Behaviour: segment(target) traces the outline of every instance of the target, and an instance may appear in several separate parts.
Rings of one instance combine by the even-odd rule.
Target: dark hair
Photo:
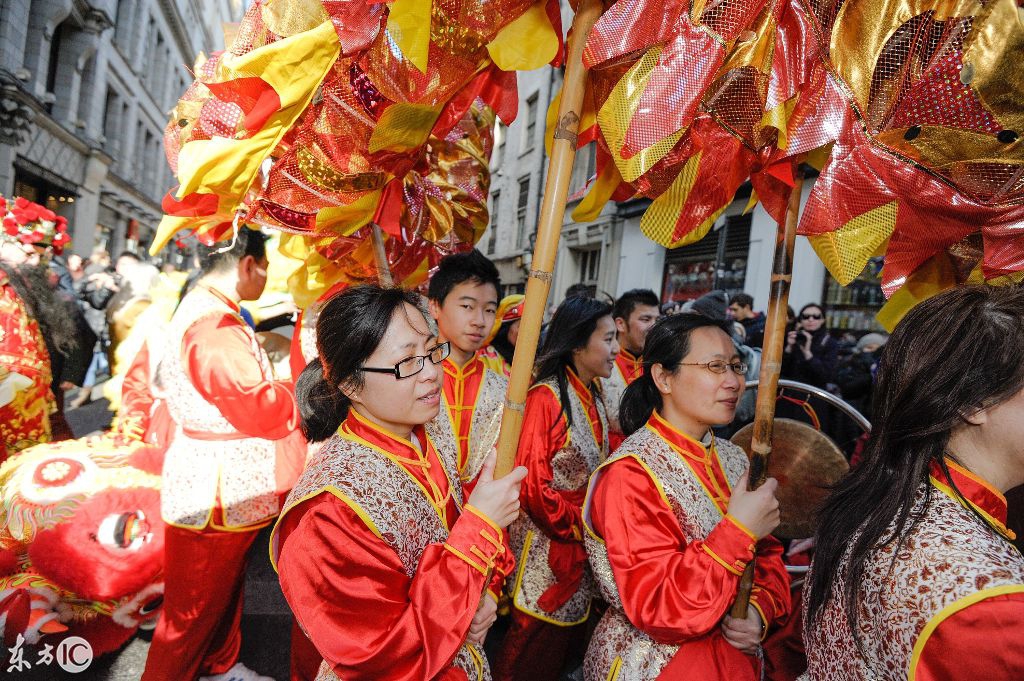
[[[125,250],[120,253],[115,260],[119,260],[123,258],[128,258],[133,260],[137,262],[141,262],[141,259],[139,255],[133,251]]]
[[[904,541],[923,516],[913,511],[919,493],[923,486],[925,509],[930,502],[932,491],[928,482],[930,466],[936,462],[948,476],[945,458],[951,434],[971,411],[998,405],[1024,389],[1024,364],[1019,353],[1024,341],[1024,289],[971,286],[946,291],[919,304],[906,315],[890,337],[879,364],[878,381],[873,394],[873,427],[861,463],[836,485],[820,512],[813,569],[808,592],[806,628],[812,627],[829,599],[842,597],[851,629],[859,647],[857,602],[866,563],[876,549]],[[846,554],[849,561],[841,593],[834,590],[833,581]]]
[[[450,254],[441,260],[436,271],[430,279],[427,297],[441,305],[454,287],[464,282],[471,281],[481,284],[492,284],[499,295],[501,290],[499,273],[493,262],[476,249],[467,252]]]
[[[419,298],[416,294],[399,288],[384,288],[374,285],[363,285],[348,289],[331,299],[323,306],[316,323],[316,341],[318,356],[307,365],[298,378],[295,391],[301,419],[301,428],[308,441],[315,442],[326,440],[335,432],[347,416],[351,403],[338,386],[347,383],[357,388],[363,384],[361,368],[366,360],[377,348],[388,329],[393,315],[406,304],[418,306]]]
[[[825,309],[823,305],[816,303],[808,303],[801,307],[797,317],[802,317],[805,311],[811,308],[816,308],[821,311],[823,316],[824,316]]]
[[[624,293],[615,301],[612,312],[613,318],[628,321],[631,314],[638,305],[652,306],[658,309],[660,301],[656,294],[650,289],[633,289]]]
[[[729,300],[729,305],[736,304],[741,307],[746,307],[753,308],[754,301],[753,297],[746,293],[736,293]]]
[[[593,298],[594,297],[592,292],[590,286],[582,283],[576,283],[571,285],[566,289],[564,298],[567,299],[578,296]]]
[[[655,384],[651,372],[652,365],[659,364],[669,373],[674,373],[690,350],[690,338],[694,330],[707,327],[719,329],[729,335],[727,324],[696,313],[681,313],[660,318],[651,328],[647,335],[643,352],[643,374],[630,384],[621,397],[619,413],[620,425],[624,434],[629,435],[644,426],[654,410],[662,408],[662,397]]]
[[[518,319],[512,321],[502,323],[497,333],[491,343],[491,345],[500,355],[505,361],[511,363],[514,355],[515,347],[509,340],[509,332],[512,324],[519,321]]]
[[[176,304],[175,309],[179,306],[186,296],[194,287],[203,274],[202,270],[193,270],[188,274],[179,291],[178,300]]]
[[[37,322],[42,337],[50,353],[56,352],[65,357],[70,357],[80,341],[73,310],[69,310],[69,305],[75,305],[72,300],[64,298],[61,293],[50,285],[50,269],[44,264],[33,265],[24,263],[16,267],[0,261],[0,269],[7,274],[10,284],[24,305],[29,318]],[[58,357],[50,357],[51,363],[57,363]]]
[[[211,245],[197,244],[196,255],[199,262],[199,268],[203,275],[215,272],[222,272],[235,267],[245,256],[251,256],[258,262],[266,258],[266,237],[261,232],[242,225],[239,229],[234,242],[230,247],[222,243],[215,243]]]
[[[569,407],[568,386],[565,369],[572,366],[573,352],[586,346],[597,327],[598,320],[611,314],[611,305],[586,296],[574,296],[565,299],[557,308],[547,328],[547,334],[537,360],[535,383],[554,377],[558,386],[562,410],[570,427],[574,424]]]

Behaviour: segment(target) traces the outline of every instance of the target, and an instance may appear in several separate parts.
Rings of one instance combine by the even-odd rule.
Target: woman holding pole
[[[609,377],[618,349],[610,305],[585,296],[567,298],[554,313],[537,366],[536,379],[527,396],[523,429],[516,460],[529,471],[522,490],[523,514],[510,528],[511,542],[518,566],[512,588],[512,622],[495,665],[495,680],[558,681],[571,650],[583,651],[593,590],[583,542],[582,504],[589,476],[607,455],[607,421],[598,379]]]
[[[710,427],[730,423],[745,386],[745,370],[724,324],[696,314],[681,314],[660,319],[646,337],[643,375],[627,387],[619,415],[627,437],[613,457],[592,476],[584,510],[589,558],[600,593],[610,605],[594,633],[587,654],[584,677],[589,681],[623,678],[633,679],[756,680],[759,674],[756,653],[768,627],[791,610],[789,580],[781,559],[782,546],[768,534],[780,523],[773,478],[754,491],[747,491],[747,457],[738,446],[715,438]],[[742,572],[757,553],[753,594],[745,620],[726,615],[735,599]]]
[[[1024,340],[1024,292],[1019,288],[966,287],[942,293],[917,305],[896,327],[881,358],[873,401],[873,426],[862,462],[838,485],[820,513],[815,556],[804,591],[805,608],[804,635],[811,679],[893,680],[1024,679],[1024,653],[1019,641],[1024,622],[1024,559],[1011,542],[1015,535],[1006,528],[1007,504],[1004,493],[1024,483],[1024,366],[1020,353]]]
[[[448,355],[447,344],[437,344],[414,294],[397,289],[363,286],[347,290],[326,303],[317,319],[317,357],[301,372],[296,389],[304,432],[311,441],[325,441],[288,498],[270,543],[283,590],[298,623],[324,660],[319,679],[478,681],[488,676],[481,645],[496,612],[496,591],[511,568],[511,556],[502,539],[502,530],[518,515],[522,468],[493,481],[494,456],[489,457],[468,500],[464,504],[454,451],[437,450],[423,426],[437,415],[441,400],[441,363]]]

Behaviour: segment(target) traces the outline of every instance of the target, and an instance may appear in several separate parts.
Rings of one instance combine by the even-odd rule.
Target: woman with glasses
[[[759,678],[758,649],[768,627],[791,611],[789,580],[781,559],[782,547],[770,534],[780,519],[773,478],[755,491],[747,491],[747,457],[739,447],[714,437],[711,427],[731,422],[744,389],[746,369],[723,323],[698,315],[685,313],[660,319],[648,334],[643,354],[645,371],[625,391],[619,416],[627,437],[614,456],[592,475],[584,511],[587,551],[600,594],[610,604],[595,631],[587,653],[583,676],[589,681],[612,679],[652,679],[752,680]],[[755,584],[745,620],[728,616],[745,566],[756,556]]]
[[[270,543],[284,593],[299,625],[323,659],[319,678],[472,681],[487,678],[487,662],[480,647],[497,609],[487,589],[497,590],[511,566],[511,556],[502,539],[502,530],[517,516],[519,486],[526,471],[520,468],[500,480],[493,480],[494,456],[488,457],[472,495],[463,500],[454,451],[439,450],[427,436],[424,425],[439,413],[441,383],[440,364],[450,352],[447,344],[437,344],[415,295],[398,289],[364,286],[350,289],[327,302],[317,321],[317,356],[300,375],[296,389],[304,431],[310,441],[327,441],[312,459],[285,504]]]
[[[582,504],[589,475],[607,457],[607,419],[600,393],[600,379],[609,377],[619,350],[611,305],[583,296],[568,297],[554,313],[537,365],[535,382],[528,394],[517,460],[530,471],[523,485],[522,500],[525,512],[509,529],[518,567],[511,590],[513,607],[511,625],[495,665],[495,680],[558,681],[572,651],[583,653],[593,589],[585,552],[581,516]]]
[[[800,310],[795,328],[787,334],[783,360],[782,376],[788,378],[822,388],[833,381],[837,363],[838,345],[834,338],[830,335],[826,326],[824,312],[821,306],[812,303],[804,306]]]

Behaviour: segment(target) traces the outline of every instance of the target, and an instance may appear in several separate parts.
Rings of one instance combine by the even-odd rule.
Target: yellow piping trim
[[[724,567],[731,573],[737,576],[741,576],[744,572],[731,565],[719,556],[703,542],[700,547],[711,557],[717,562]]]
[[[620,673],[622,665],[622,658],[617,656],[613,661],[613,662],[606,677],[606,681],[616,681]]]
[[[478,681],[482,681],[484,679],[483,662],[478,651],[471,645],[464,644],[466,647],[472,659],[477,672],[477,677]]]
[[[684,462],[692,471],[697,481],[708,497],[723,516],[727,515],[727,507],[723,508],[695,468],[689,457],[684,455],[680,450],[648,423],[644,426],[667,444],[673,451],[677,453]],[[654,412],[654,416],[660,421],[668,426],[672,431],[677,433],[688,440],[697,444],[702,450],[709,451],[714,456],[719,468],[722,472],[726,483],[727,490],[731,499],[731,486],[729,482],[728,477],[725,473],[713,440],[710,448],[707,448],[702,444],[685,434],[675,429]],[[715,476],[709,465],[705,461],[705,467],[710,469],[706,471],[710,480],[715,481]]]
[[[482,511],[473,505],[466,503],[463,508],[465,512],[467,511],[478,517],[485,522],[497,532],[500,537],[502,533],[501,528],[495,523]]]
[[[762,623],[762,632],[759,640],[763,642],[767,636],[768,630],[768,620],[761,606],[754,599],[750,599],[749,605],[753,606],[760,616]]]
[[[594,424],[589,415],[589,407],[593,404],[595,412],[597,411],[596,398],[582,382],[571,367],[567,369],[568,381],[577,397],[580,401],[594,442],[599,452],[601,458],[607,457],[604,445],[607,438],[598,439]],[[586,391],[586,401],[585,399],[581,391]],[[599,421],[600,416],[598,411]]]
[[[485,576],[488,574],[488,570],[486,566],[479,565],[463,553],[446,542],[442,545],[446,549],[462,560]]]
[[[454,393],[457,404],[453,406],[444,399],[445,407],[449,418],[457,448],[457,464],[460,479],[469,461],[471,450],[470,442],[472,438],[473,422],[477,401],[485,379],[486,366],[478,355],[474,355],[463,367],[456,366],[449,357],[442,364],[442,368],[446,377],[450,376],[455,382]],[[481,368],[481,380],[475,397],[471,406],[465,406],[466,389],[465,380],[472,373],[469,369],[474,368],[478,362]],[[461,432],[466,410],[468,412],[469,430],[464,441]],[[457,417],[451,413],[454,408],[457,413]],[[465,446],[465,455],[463,456],[463,442]],[[442,388],[442,398],[444,392]],[[449,365],[454,371],[450,370]]]
[[[733,515],[729,513],[725,514],[725,518],[729,520],[737,527],[747,535],[751,540],[756,542],[757,538],[755,534],[751,531]]]
[[[946,461],[948,467],[957,471],[966,477],[972,480],[992,493],[1006,504],[1006,497],[985,480],[959,464],[951,458],[947,458]]]
[[[953,615],[983,600],[1003,595],[1015,593],[1024,593],[1024,585],[1005,585],[979,591],[956,601],[948,605],[928,621],[915,642],[908,672],[908,681],[914,681],[919,661],[927,641],[941,623]]]
[[[1012,540],[1016,538],[1015,533],[994,517],[979,506],[968,499],[965,499],[970,506],[984,517],[994,528],[997,532],[1008,539]],[[932,484],[940,491],[954,501],[962,506],[963,502],[947,484],[930,475],[929,477]]]
[[[382,534],[373,521],[362,507],[335,486],[329,485],[314,491],[289,504],[281,513],[271,533],[269,544],[270,560],[275,572],[279,572],[274,553],[274,548],[277,531],[288,512],[304,502],[317,496],[324,492],[328,492],[350,507],[378,539],[383,540]]]
[[[592,605],[588,603],[587,611],[580,620],[568,623],[555,620],[542,614],[531,611],[517,601],[519,595],[521,591],[522,580],[527,560],[529,550],[532,544],[534,534],[533,530],[528,530],[524,542],[521,558],[517,566],[517,572],[512,594],[512,603],[514,607],[527,615],[556,626],[563,627],[574,626],[583,622],[589,617]]]
[[[219,525],[211,519],[207,527],[221,532],[239,533],[251,531],[256,531],[268,526],[275,521],[271,518],[251,524],[234,526],[230,525]]]

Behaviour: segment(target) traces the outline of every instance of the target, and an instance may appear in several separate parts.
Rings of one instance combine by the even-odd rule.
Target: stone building
[[[241,20],[243,0],[0,0],[0,194],[21,195],[49,206],[69,219],[74,252],[87,256],[94,246],[102,246],[114,253],[124,249],[144,251],[161,215],[160,200],[174,182],[161,146],[169,111],[192,78],[189,71],[198,53],[224,49],[223,24]]]

